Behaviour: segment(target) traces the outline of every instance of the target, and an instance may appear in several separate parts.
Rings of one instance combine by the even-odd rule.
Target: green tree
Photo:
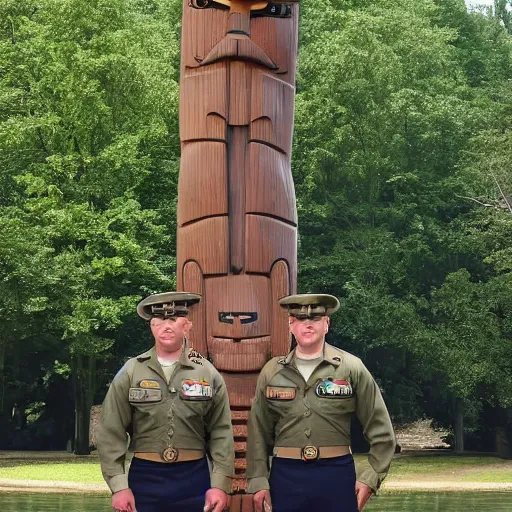
[[[463,0],[407,2],[392,0],[382,3],[359,2],[302,5],[302,26],[293,166],[298,199],[300,242],[300,290],[329,291],[344,296],[339,320],[334,319],[332,340],[362,356],[384,386],[389,406],[396,420],[410,420],[412,415],[433,414],[443,422],[454,398],[467,404],[472,400],[505,403],[481,392],[481,373],[469,371],[460,385],[465,365],[451,367],[449,361],[462,358],[456,340],[459,335],[468,339],[480,325],[479,343],[493,343],[497,352],[505,355],[509,342],[501,315],[493,315],[488,302],[491,285],[507,291],[507,282],[497,279],[497,269],[489,264],[490,252],[483,249],[486,228],[476,220],[485,218],[486,226],[501,222],[491,209],[481,204],[498,204],[496,181],[505,184],[505,155],[488,137],[499,132],[507,115],[506,101],[498,93],[511,78],[510,38],[494,16],[467,12]],[[467,302],[454,300],[463,289],[459,276],[466,276],[466,286],[478,289]],[[480,348],[466,342],[468,368],[483,357]],[[507,374],[508,365],[499,363],[487,385],[497,394],[498,375]],[[482,181],[483,162],[495,162],[493,171]],[[496,241],[500,255],[509,245],[507,236]],[[456,319],[472,317],[472,328],[466,328]],[[426,403],[435,397],[443,404],[437,409]],[[493,190],[492,200],[481,188],[484,182]],[[485,155],[475,159],[475,140]],[[473,317],[471,308],[483,311]],[[456,413],[447,421],[455,425]],[[448,351],[452,356],[439,364]],[[507,144],[501,131],[501,146]]]
[[[17,298],[11,289],[3,298],[3,308],[12,310],[12,324],[26,324],[28,332],[34,332],[35,317],[26,317],[31,308],[45,318],[41,329],[53,339],[44,371],[54,367],[55,356],[70,365],[75,395],[75,452],[88,453],[89,408],[96,390],[96,363],[107,357],[117,339],[117,329],[142,295],[160,287],[172,287],[174,276],[174,202],[177,166],[179,151],[177,134],[178,70],[178,43],[176,29],[169,21],[177,16],[169,4],[133,2],[129,0],[99,1],[68,0],[60,2],[9,2],[3,6],[3,37],[0,48],[1,61],[6,63],[0,84],[0,116],[1,172],[3,200],[0,219],[23,225],[24,231],[11,234],[5,257],[6,265],[17,265],[10,255],[19,245],[40,264],[31,270],[20,256],[18,273],[26,280],[26,294]],[[7,277],[14,280],[14,269]]]

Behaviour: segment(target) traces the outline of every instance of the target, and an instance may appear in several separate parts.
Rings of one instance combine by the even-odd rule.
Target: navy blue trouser
[[[352,454],[339,457],[307,461],[274,457],[269,480],[273,512],[357,512],[357,502],[355,492],[355,467]]]
[[[203,512],[206,491],[210,488],[210,477],[208,465],[206,458],[199,460],[167,464],[140,459],[133,457],[129,472],[128,481],[135,498],[136,512]]]

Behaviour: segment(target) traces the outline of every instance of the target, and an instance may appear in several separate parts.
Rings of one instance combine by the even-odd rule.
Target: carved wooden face
[[[291,3],[275,3],[252,0],[184,0],[183,13],[182,58],[182,73],[189,69],[203,67],[223,59],[230,59],[250,61],[263,66],[283,76],[283,80],[293,84],[295,77],[295,61],[297,42],[297,15],[298,5]]]
[[[209,335],[216,338],[242,339],[266,336],[270,336],[270,314],[268,306],[270,302],[270,280],[264,276],[242,274],[238,276],[213,277],[206,280],[207,310],[208,327]]]
[[[290,164],[293,128],[298,18],[298,4],[275,4],[253,0],[184,0],[181,48],[180,110],[180,137],[182,150],[179,176],[177,279],[179,288],[202,294],[205,300],[192,314],[196,333],[194,344],[209,342],[209,353],[218,367],[227,370],[253,371],[261,368],[276,345],[280,347],[276,353],[286,353],[289,342],[286,315],[280,316],[278,299],[294,290],[296,271],[296,231],[297,221],[294,190]]]

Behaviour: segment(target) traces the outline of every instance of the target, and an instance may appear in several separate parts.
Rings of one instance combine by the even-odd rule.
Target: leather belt
[[[198,460],[204,458],[205,454],[203,450],[168,448],[161,453],[153,452],[135,452],[134,457],[141,459],[163,463],[171,463]]]
[[[301,459],[306,461],[344,456],[352,453],[350,446],[326,446],[318,447],[309,445],[302,448],[294,447],[275,447],[273,452],[276,457],[296,459]]]

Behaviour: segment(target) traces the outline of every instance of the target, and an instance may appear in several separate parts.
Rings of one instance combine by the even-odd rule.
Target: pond
[[[486,492],[442,493],[400,492],[389,494],[382,494],[367,505],[363,512],[512,512],[512,492]],[[72,494],[0,493],[0,511],[6,512],[111,512],[110,496],[82,495]]]
[[[466,492],[462,493],[450,492],[430,492],[426,493],[414,492],[403,493],[384,494],[370,501],[364,512],[512,512],[512,492]]]
[[[363,512],[512,512],[512,493],[501,492],[427,493],[414,492],[406,493],[383,494],[372,500]],[[110,497],[106,496],[67,494],[0,493],[0,511],[5,512],[111,512]]]

